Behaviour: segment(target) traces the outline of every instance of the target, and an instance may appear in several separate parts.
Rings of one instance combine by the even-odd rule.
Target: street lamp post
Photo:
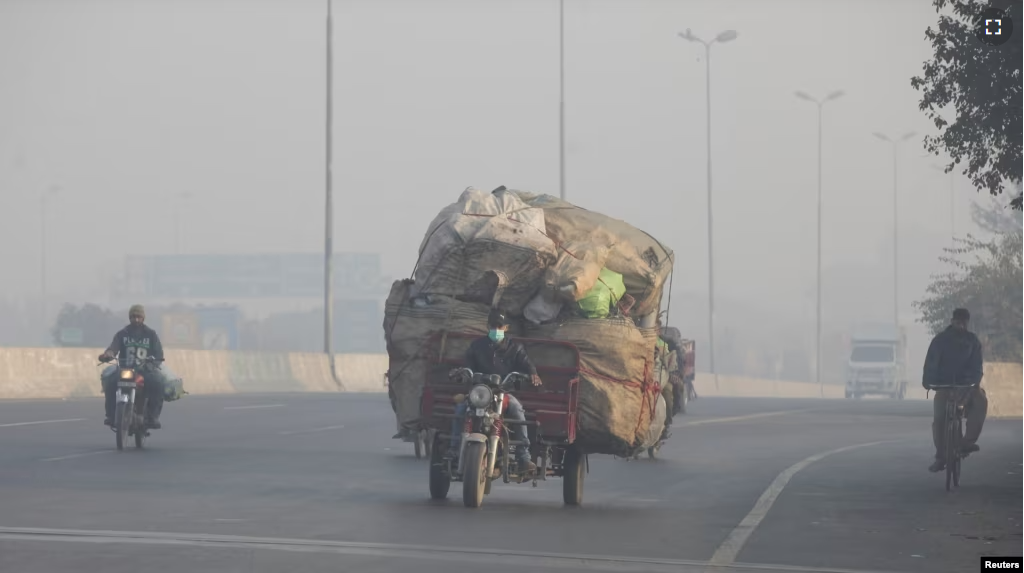
[[[564,201],[566,197],[565,156],[565,100],[564,96],[565,90],[564,65],[564,0],[559,0],[559,185],[560,199]]]
[[[180,222],[182,203],[191,197],[191,193],[179,193],[175,195],[175,202],[173,214],[173,224],[174,254],[181,254],[181,241]]]
[[[955,238],[955,172],[951,170],[949,172],[949,204],[950,226],[950,232],[951,238]],[[938,171],[945,173],[947,168],[939,165],[932,164],[932,168]]]
[[[880,132],[875,132],[873,136],[892,145],[893,157],[893,314],[894,326],[899,327],[898,260],[898,145],[915,136],[916,132],[909,132],[897,139],[892,138]]]
[[[822,246],[822,127],[823,107],[825,103],[838,99],[844,95],[843,90],[837,90],[830,93],[822,99],[815,98],[801,91],[795,92],[796,97],[814,103],[817,107],[818,114],[817,135],[817,195],[816,282],[816,305],[815,368],[816,380],[819,385],[820,395],[824,395],[821,374],[822,302],[822,265],[821,260]]]
[[[333,27],[332,0],[327,0],[326,35],[326,103],[325,140],[325,195],[324,270],[324,352],[327,356],[332,376],[336,384],[340,384],[337,376],[333,345],[333,247],[333,102]]]
[[[707,171],[706,175],[707,189],[707,204],[708,264],[708,285],[709,293],[708,312],[709,334],[709,356],[710,372],[714,375],[717,385],[717,372],[715,367],[714,322],[715,309],[714,304],[713,227],[712,176],[711,119],[711,80],[710,49],[715,42],[724,43],[734,40],[739,36],[735,30],[727,30],[720,33],[710,41],[703,40],[693,34],[691,29],[677,34],[685,40],[702,44],[705,49],[706,77],[706,121]]]
[[[47,247],[48,239],[47,226],[49,198],[56,195],[60,192],[60,186],[52,185],[40,195],[40,298],[40,309],[41,319],[40,324],[45,325],[48,318],[48,256]]]

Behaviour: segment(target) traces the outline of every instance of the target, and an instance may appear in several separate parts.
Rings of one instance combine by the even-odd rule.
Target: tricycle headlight
[[[490,389],[484,385],[476,385],[470,392],[468,398],[471,406],[475,408],[485,408],[490,404],[493,398],[493,395]]]
[[[123,380],[131,380],[133,376],[133,374],[132,370],[128,369],[123,369],[121,370],[120,371],[120,379]]]

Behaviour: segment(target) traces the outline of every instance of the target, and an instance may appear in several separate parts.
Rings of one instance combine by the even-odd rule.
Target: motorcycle
[[[503,381],[498,374],[486,375],[472,372],[469,368],[460,368],[451,373],[450,377],[474,384],[465,397],[467,405],[460,449],[456,459],[457,467],[452,473],[463,481],[463,502],[468,507],[479,507],[482,503],[484,495],[490,491],[492,481],[502,476],[508,481],[514,480],[519,483],[534,479],[533,475],[522,471],[511,461],[514,457],[512,447],[523,447],[515,442],[503,416],[508,404],[508,393],[517,388],[519,384],[528,382],[530,377],[520,373],[510,373]]]
[[[145,416],[148,405],[148,397],[145,391],[144,373],[153,369],[159,361],[152,357],[146,357],[137,368],[117,367],[116,378],[117,387],[115,397],[115,415],[111,428],[115,433],[117,450],[123,450],[128,437],[134,437],[135,446],[139,449],[143,448],[150,429],[145,422]]]

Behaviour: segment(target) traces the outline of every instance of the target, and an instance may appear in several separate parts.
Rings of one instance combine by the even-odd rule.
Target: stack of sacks
[[[658,332],[656,328],[663,286],[672,268],[672,252],[642,231],[622,222],[551,197],[501,189],[490,194],[471,188],[436,217],[422,243],[414,279],[396,282],[386,304],[384,327],[399,423],[410,430],[418,427],[420,398],[428,370],[441,359],[430,338],[454,332],[484,335],[489,307],[498,307],[513,317],[512,335],[570,342],[580,349],[580,394],[577,443],[588,452],[627,456],[650,444],[650,435],[659,435],[664,421],[664,404],[654,372],[654,350]],[[617,304],[626,295],[635,300],[632,319],[617,311]]]

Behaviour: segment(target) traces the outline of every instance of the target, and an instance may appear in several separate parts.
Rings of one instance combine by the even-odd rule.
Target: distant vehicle
[[[886,395],[894,399],[903,399],[906,394],[906,334],[904,328],[889,324],[882,325],[863,325],[856,328],[851,335],[850,354],[847,368],[845,398],[859,399],[866,395]]]

